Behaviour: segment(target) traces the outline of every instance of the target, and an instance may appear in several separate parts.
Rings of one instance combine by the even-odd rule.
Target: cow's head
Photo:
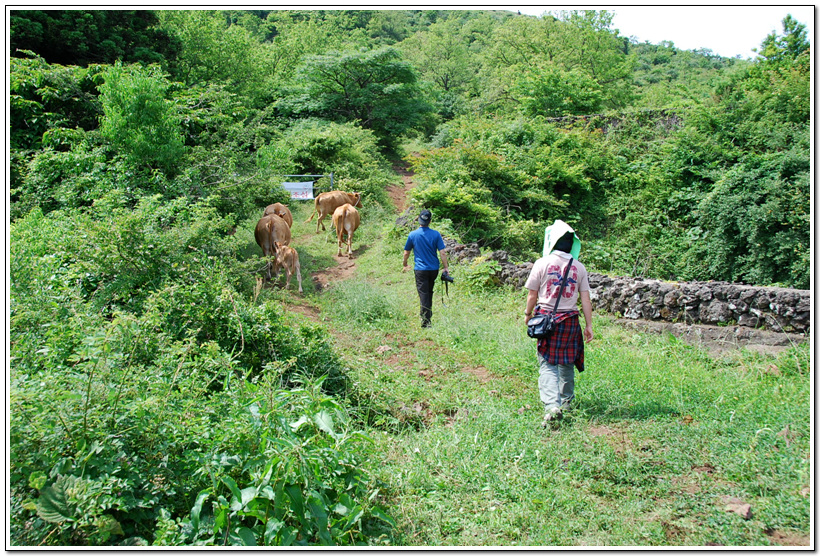
[[[274,243],[274,251],[277,261],[282,261],[282,260],[284,256],[284,246],[281,242],[277,241],[275,242]]]
[[[355,201],[356,202],[350,203],[355,207],[362,207],[361,200],[361,193],[357,192],[350,193]]]

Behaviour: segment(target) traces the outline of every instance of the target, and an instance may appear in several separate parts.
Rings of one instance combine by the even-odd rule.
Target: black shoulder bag
[[[527,321],[527,333],[530,338],[542,339],[547,337],[553,332],[556,327],[555,318],[558,306],[561,300],[567,281],[568,273],[573,261],[572,256],[565,270],[556,302],[552,313],[541,315],[535,315]]]

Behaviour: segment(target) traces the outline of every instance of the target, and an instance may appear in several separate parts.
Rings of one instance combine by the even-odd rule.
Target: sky
[[[813,45],[815,8],[811,5],[755,5],[751,4],[710,6],[706,5],[633,5],[523,5],[496,7],[477,6],[478,9],[496,9],[519,11],[523,14],[542,16],[544,12],[554,12],[564,9],[587,9],[614,11],[612,28],[619,30],[621,36],[635,38],[639,42],[659,43],[663,41],[670,41],[681,50],[708,49],[714,53],[726,57],[755,58],[756,54],[753,50],[759,47],[763,40],[774,30],[779,36],[783,34],[782,21],[788,13],[798,21],[806,25],[808,39]]]

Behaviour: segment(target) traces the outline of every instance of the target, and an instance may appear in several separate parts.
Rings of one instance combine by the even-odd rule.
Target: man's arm
[[[585,322],[584,336],[586,341],[590,341],[594,338],[592,327],[592,306],[589,291],[580,291],[580,295]]]
[[[439,250],[439,255],[441,259],[442,265],[442,267],[444,271],[448,271],[448,259],[446,253],[444,249],[440,249],[442,250]]]
[[[538,291],[529,289],[528,293],[525,312],[525,319],[528,320],[532,317],[537,301]]]
[[[408,270],[408,261],[410,253],[410,251],[406,250],[404,250],[403,261],[403,266],[402,271],[405,272]]]

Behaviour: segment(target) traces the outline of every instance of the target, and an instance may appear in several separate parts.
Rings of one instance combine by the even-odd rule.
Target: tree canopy
[[[158,18],[155,12],[147,10],[11,10],[10,15],[10,47],[12,56],[19,56],[18,51],[26,50],[35,52],[50,63],[83,66],[94,63],[112,63],[116,61],[172,64],[181,48],[177,37],[157,28]]]
[[[424,101],[417,83],[416,73],[410,64],[402,59],[400,52],[393,48],[385,47],[380,49],[361,52],[352,51],[309,56],[299,68],[295,80],[297,84],[276,104],[285,115],[295,117],[320,117],[339,122],[356,122],[364,128],[373,130],[385,146],[396,146],[400,136],[422,124],[426,115],[431,109]]]

